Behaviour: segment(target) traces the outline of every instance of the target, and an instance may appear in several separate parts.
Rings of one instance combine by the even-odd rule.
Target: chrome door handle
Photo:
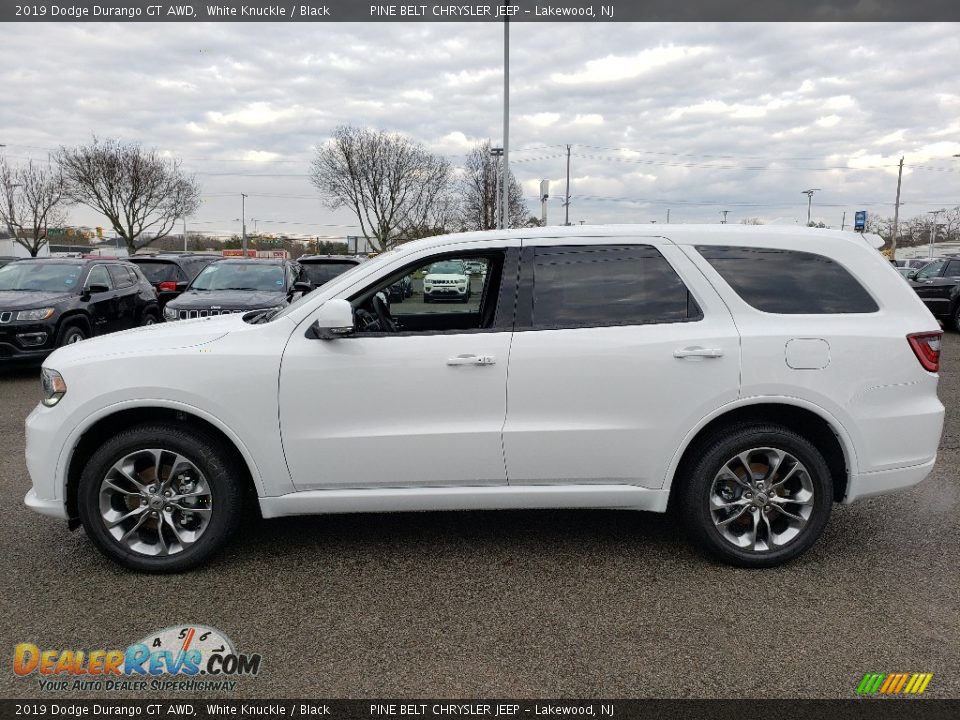
[[[723,350],[719,348],[705,348],[696,346],[675,350],[673,354],[675,358],[681,359],[686,358],[718,358],[723,356]]]
[[[447,365],[451,366],[468,365],[494,365],[496,361],[495,356],[485,355],[461,354],[447,359]]]

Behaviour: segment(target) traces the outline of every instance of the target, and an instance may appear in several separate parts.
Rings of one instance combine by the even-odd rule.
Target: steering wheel
[[[390,315],[386,305],[379,294],[374,294],[372,301],[372,307],[376,314],[382,331],[385,332],[397,332],[397,327]]]
[[[380,332],[379,321],[369,312],[361,308],[357,308],[355,311],[355,315],[359,332]]]

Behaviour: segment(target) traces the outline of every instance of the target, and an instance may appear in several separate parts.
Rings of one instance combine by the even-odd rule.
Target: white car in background
[[[468,302],[470,298],[470,279],[466,264],[460,259],[448,259],[431,265],[423,279],[423,294],[425,303],[437,300],[457,300],[464,303]]]
[[[103,553],[127,567],[149,572],[182,571],[209,558],[241,524],[243,503],[255,502],[264,518],[320,513],[519,508],[614,508],[663,512],[673,502],[698,545],[730,564],[752,567],[774,566],[802,554],[820,537],[834,506],[913,486],[934,466],[944,418],[937,392],[941,328],[916,294],[864,238],[850,232],[759,225],[557,227],[453,235],[414,241],[359,265],[278,312],[207,317],[116,333],[57,349],[43,364],[43,399],[26,420],[26,459],[33,486],[24,499],[29,508],[82,527]],[[458,289],[468,261],[484,262],[488,270],[477,308],[388,306],[382,292],[398,279],[429,267],[431,286]]]

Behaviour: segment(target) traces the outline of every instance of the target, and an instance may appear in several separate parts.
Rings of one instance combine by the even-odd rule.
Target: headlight
[[[43,395],[42,402],[45,406],[50,407],[56,405],[66,392],[67,388],[64,380],[61,374],[55,370],[47,368],[42,368],[41,375],[41,382]]]
[[[163,313],[165,320],[172,321],[178,319],[178,311],[167,306],[163,309]]]
[[[48,319],[54,314],[55,310],[54,308],[41,308],[39,309],[27,310],[19,311],[17,315],[17,321],[39,321]]]

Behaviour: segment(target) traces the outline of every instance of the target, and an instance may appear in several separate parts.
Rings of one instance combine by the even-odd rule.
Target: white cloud
[[[667,46],[648,49],[632,56],[609,55],[603,58],[587,61],[584,65],[584,69],[573,73],[552,73],[551,80],[560,84],[608,83],[633,78],[650,71],[678,61],[697,57],[705,52],[705,48],[699,47]]]

